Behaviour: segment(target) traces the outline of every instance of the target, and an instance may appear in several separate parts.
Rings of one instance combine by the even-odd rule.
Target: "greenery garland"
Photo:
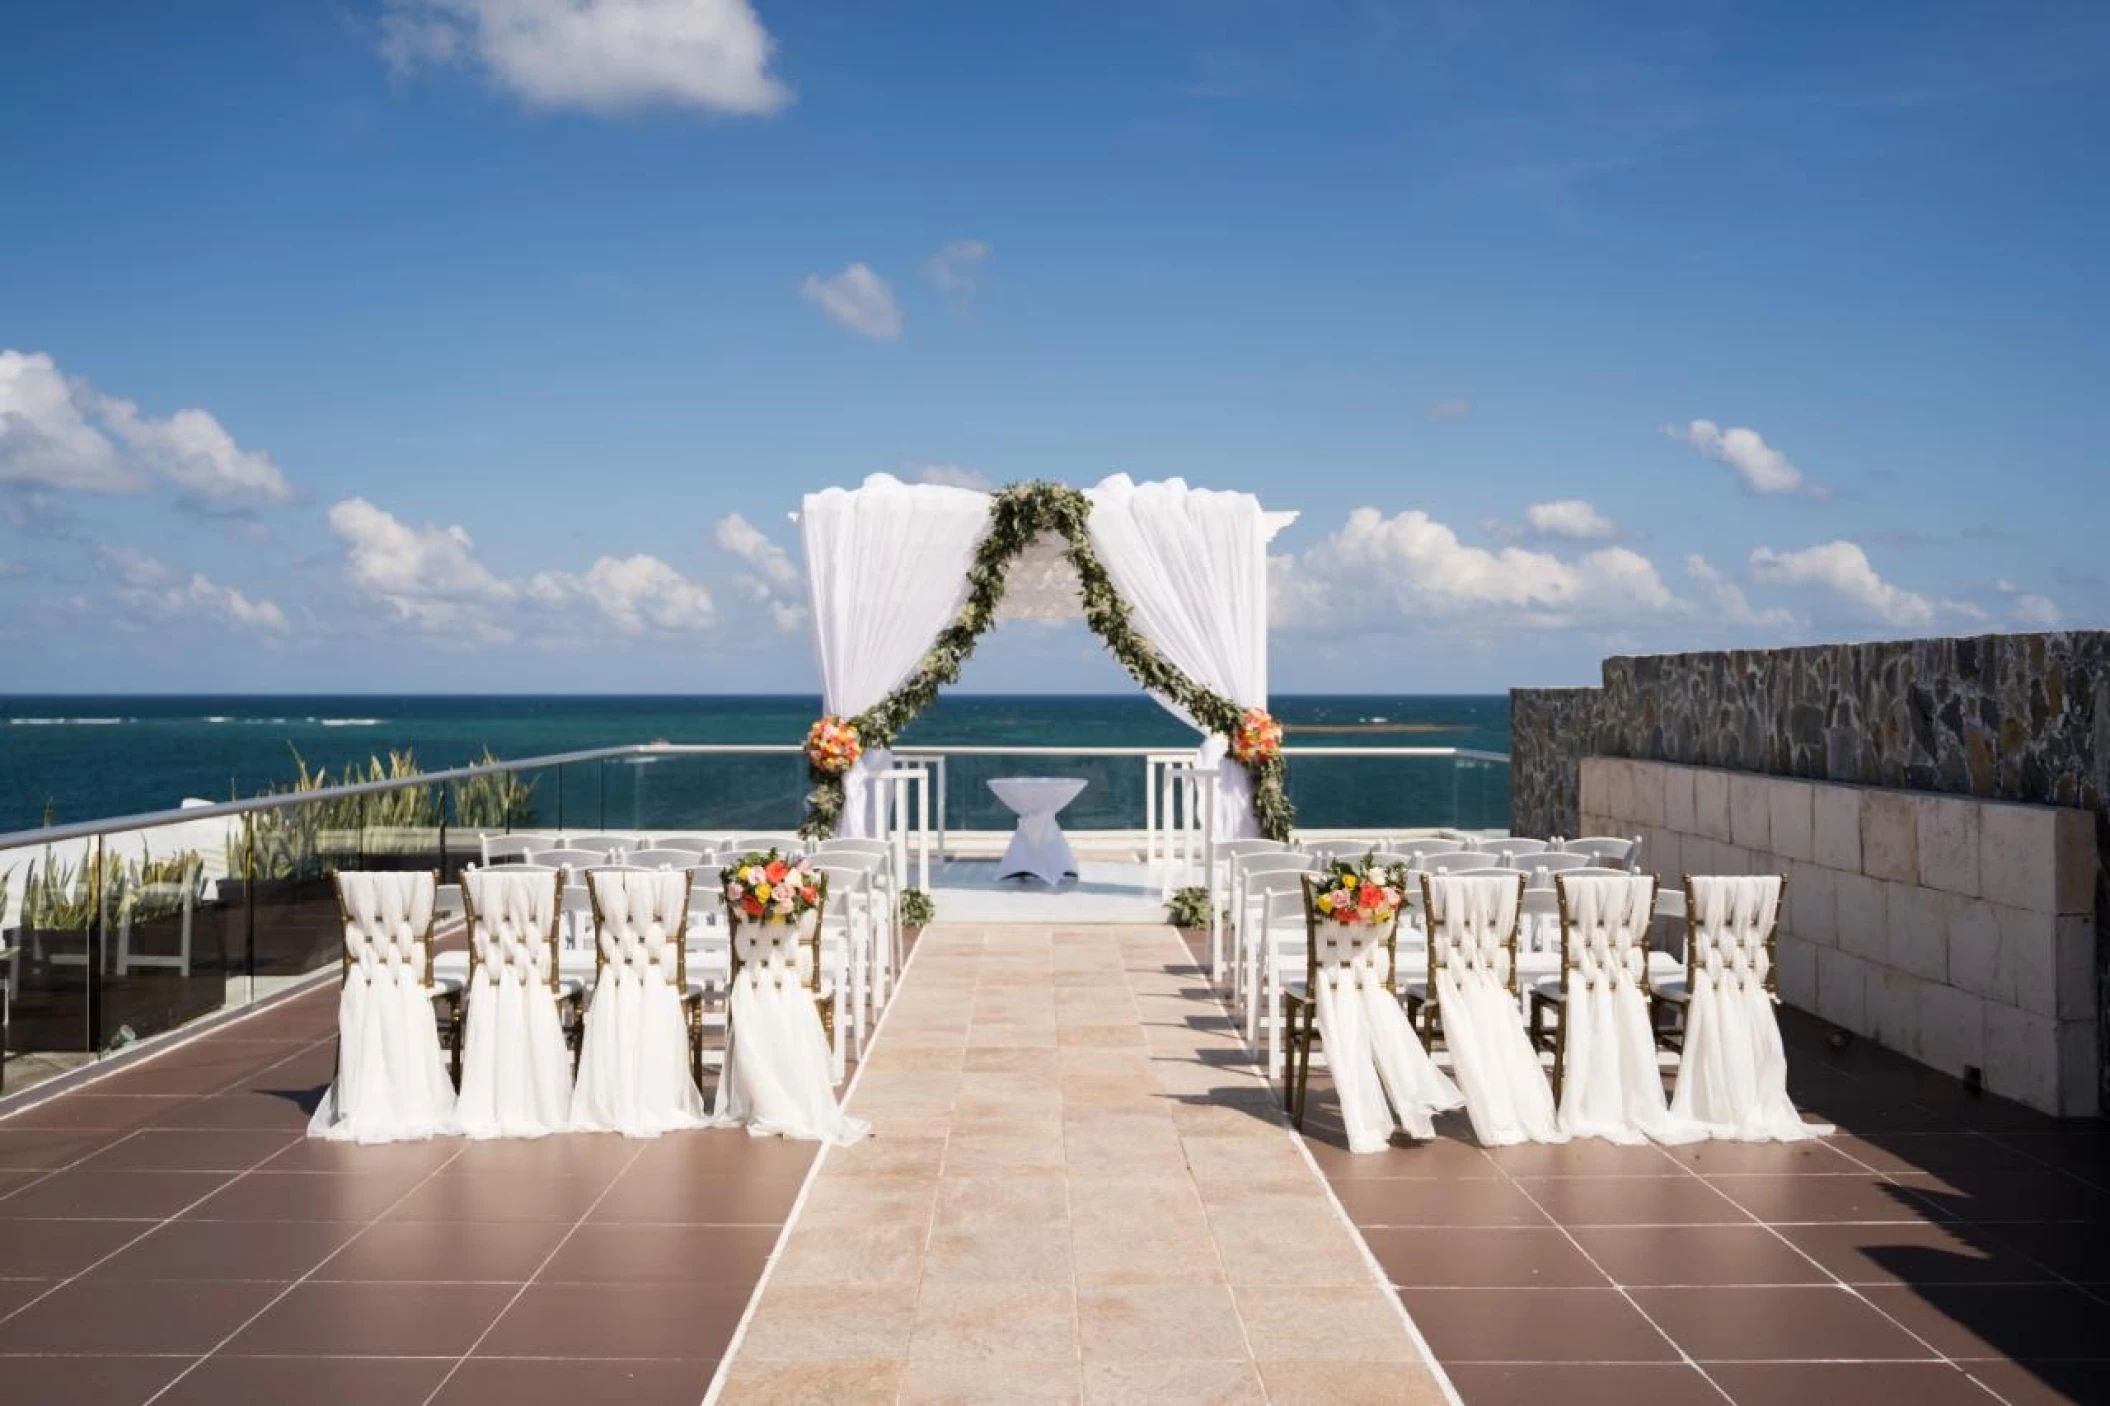
[[[1193,682],[1133,628],[1129,610],[1092,549],[1087,526],[1091,501],[1081,490],[1054,483],[1030,482],[1006,487],[993,496],[989,528],[967,573],[968,596],[952,622],[940,633],[914,673],[900,688],[869,710],[850,719],[865,750],[890,747],[900,732],[934,701],[941,687],[955,683],[983,633],[995,622],[1011,565],[1042,532],[1058,532],[1067,544],[1065,553],[1081,585],[1085,620],[1142,688],[1172,701],[1207,732],[1228,738],[1237,737],[1245,712],[1237,703]],[[1261,834],[1280,841],[1290,839],[1294,812],[1285,790],[1285,763],[1278,753],[1245,763],[1253,783],[1253,811]],[[812,839],[834,834],[844,805],[843,776],[808,765],[811,784],[801,833]]]

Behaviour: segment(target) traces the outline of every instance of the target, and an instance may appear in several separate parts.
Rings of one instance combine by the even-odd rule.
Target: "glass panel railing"
[[[92,1008],[91,965],[97,955],[102,859],[98,837],[0,851],[0,959],[0,975],[9,1009],[4,1088],[14,1092],[87,1063],[98,1046]]]
[[[729,833],[794,829],[801,821],[807,781],[804,757],[793,750],[763,752],[650,752],[608,759],[603,764],[602,789],[607,826],[614,831],[655,835],[670,833]]]
[[[219,817],[114,831],[100,836],[100,885],[98,958],[90,1008],[96,1049],[107,1054],[251,999],[244,935],[239,926],[240,870],[228,867],[241,853],[228,840],[243,828],[239,817]]]
[[[1445,828],[1477,831],[1506,828],[1508,763],[1460,756],[1371,753],[1352,755],[1293,752],[1288,756],[1287,785],[1300,828],[1370,830],[1383,833]]]
[[[484,836],[559,832],[557,816],[558,769],[554,767],[528,767],[515,770],[492,771],[448,782],[444,788],[446,840],[442,882],[455,882],[463,865],[481,862]]]
[[[945,812],[948,831],[1000,831],[1015,828],[1018,817],[989,790],[991,780],[1021,777],[1054,777],[1082,779],[1086,787],[1059,815],[1065,830],[1142,830],[1145,825],[1146,760],[1140,755],[1099,756],[1056,753],[954,753],[945,755]],[[937,796],[931,797],[935,817]]]

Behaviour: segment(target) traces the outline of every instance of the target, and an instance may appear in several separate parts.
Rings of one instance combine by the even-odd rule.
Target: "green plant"
[[[195,850],[156,859],[144,853],[144,840],[140,859],[127,862],[111,877],[118,890],[120,915],[132,924],[142,924],[179,915],[188,906],[194,909],[203,903],[205,883],[201,858]]]
[[[1092,548],[1087,523],[1091,509],[1089,497],[1077,489],[1044,481],[1007,486],[992,497],[989,528],[967,573],[968,598],[906,682],[872,708],[850,719],[866,751],[890,746],[903,728],[933,702],[941,686],[955,682],[981,636],[994,623],[1011,563],[1044,532],[1058,533],[1066,543],[1066,557],[1079,578],[1086,622],[1135,680],[1154,696],[1168,700],[1205,731],[1228,738],[1236,737],[1245,715],[1237,703],[1198,684],[1169,661],[1133,627],[1129,610]],[[1284,789],[1285,765],[1279,753],[1245,763],[1253,781],[1253,811],[1261,834],[1281,841],[1290,837],[1294,811]],[[814,839],[835,833],[844,802],[843,776],[809,766],[810,787],[801,833]]]
[[[1167,921],[1174,926],[1187,929],[1207,928],[1209,921],[1210,891],[1204,886],[1189,886],[1176,889],[1167,904]]]
[[[87,931],[99,911],[105,867],[100,853],[90,855],[84,863],[76,865],[60,859],[47,846],[41,862],[33,861],[28,870],[22,899],[21,920],[22,928],[45,931]]]
[[[902,893],[900,902],[901,918],[905,927],[920,928],[932,922],[935,916],[935,905],[933,897],[926,891],[916,888],[907,888]]]

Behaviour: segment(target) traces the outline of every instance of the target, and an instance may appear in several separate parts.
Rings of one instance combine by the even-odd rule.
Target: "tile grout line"
[[[809,1198],[833,1147],[822,1141],[806,1173],[754,1287],[706,1387],[701,1406],[710,1406],[719,1400],[737,1354]],[[840,1097],[838,1105],[847,1110],[871,1064],[872,1058],[929,931],[925,929],[903,959],[901,970],[895,974],[886,1009],[881,1012],[860,1052],[861,1056]],[[721,1061],[720,1088],[730,1073],[725,1061]]]
[[[391,1203],[366,1221],[361,1231],[324,1257],[319,1263],[295,1280],[285,1284],[281,1292],[271,1297],[253,1314],[244,1320],[205,1353],[198,1355],[191,1364],[147,1399],[145,1406],[159,1399],[276,1305],[309,1279],[392,1210],[406,1200],[461,1155],[458,1148],[416,1181]],[[220,1189],[226,1191],[250,1173],[245,1172]]]

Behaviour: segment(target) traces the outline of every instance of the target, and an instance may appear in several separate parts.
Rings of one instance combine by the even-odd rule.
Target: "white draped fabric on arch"
[[[907,681],[967,598],[967,572],[989,524],[991,495],[954,486],[906,483],[879,473],[854,490],[835,488],[807,496],[798,515],[807,567],[814,637],[827,715],[849,718],[874,706]],[[1267,704],[1267,545],[1295,513],[1269,513],[1248,493],[1191,488],[1180,479],[1138,484],[1118,474],[1087,490],[1091,547],[1130,609],[1132,625],[1166,660],[1200,685],[1248,709]],[[1078,618],[1082,595],[1058,540],[1045,537],[1011,568],[1002,613],[1003,618]],[[891,763],[886,751],[873,748],[846,774],[840,834],[875,834],[878,796],[870,778]],[[1242,766],[1218,768],[1217,835],[1227,839],[1255,834],[1250,779]],[[1227,739],[1210,736],[1200,742],[1202,764],[1212,765],[1226,753]]]

